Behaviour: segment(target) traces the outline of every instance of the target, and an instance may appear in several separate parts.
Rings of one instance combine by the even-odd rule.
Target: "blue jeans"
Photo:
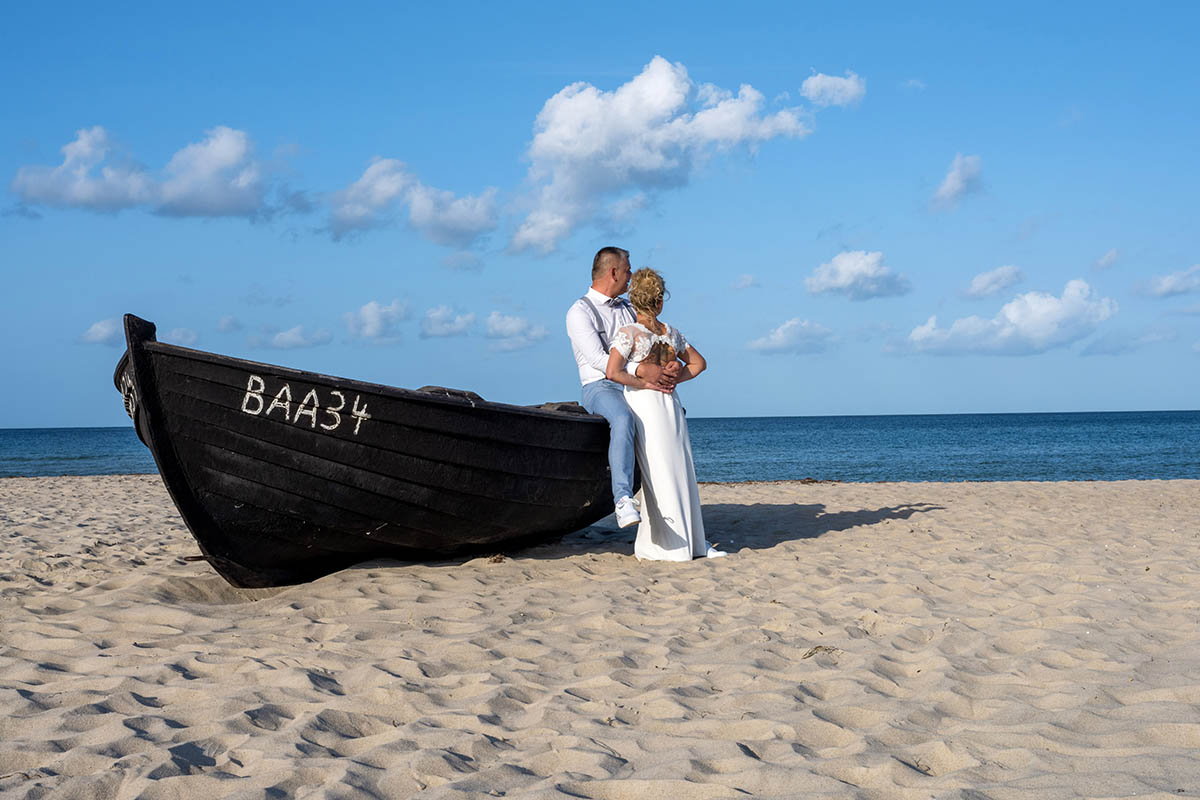
[[[632,496],[632,488],[635,458],[635,438],[636,428],[632,413],[625,399],[622,385],[603,379],[583,385],[582,391],[582,404],[589,413],[603,416],[610,424],[609,462],[614,503],[623,497]]]

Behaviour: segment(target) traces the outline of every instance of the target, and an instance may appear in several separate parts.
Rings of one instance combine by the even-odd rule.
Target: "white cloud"
[[[1189,268],[1153,278],[1148,282],[1147,291],[1150,295],[1157,297],[1167,297],[1200,291],[1200,263]]]
[[[813,353],[822,352],[828,348],[833,340],[833,332],[820,324],[796,318],[784,322],[764,337],[747,342],[747,348],[766,353]]]
[[[901,87],[908,90],[921,91],[926,88],[926,84],[919,79],[911,78],[904,81],[901,85]]]
[[[94,323],[81,335],[80,340],[85,343],[112,345],[118,345],[124,343],[124,332],[120,319],[112,318],[98,321]]]
[[[333,196],[331,206],[330,228],[335,240],[352,231],[379,227],[387,222],[383,215],[411,184],[414,179],[407,173],[404,163],[394,159],[385,159],[376,157],[357,180]]]
[[[844,294],[852,300],[864,300],[872,298],[903,295],[911,291],[911,284],[905,276],[896,274],[883,265],[883,252],[846,251],[837,255],[830,261],[816,268],[811,276],[805,279],[805,285],[811,294],[825,293]]]
[[[490,338],[508,338],[519,335],[528,329],[530,325],[527,320],[517,316],[507,316],[493,310],[486,320],[486,335]]]
[[[399,339],[399,333],[396,328],[398,323],[409,318],[409,306],[395,298],[389,305],[385,306],[375,301],[370,301],[355,311],[345,313],[343,317],[348,330],[352,336],[370,340],[381,344],[394,342]]]
[[[1106,270],[1112,267],[1117,261],[1119,257],[1119,253],[1117,249],[1111,249],[1094,262],[1094,269],[1101,271]]]
[[[265,189],[261,168],[252,158],[253,150],[248,133],[218,125],[207,132],[204,141],[190,144],[175,153],[164,169],[165,177],[159,188],[159,203],[156,212],[169,216],[190,217],[259,216],[267,212],[264,196]]]
[[[639,75],[613,91],[604,91],[584,82],[572,83],[548,99],[535,120],[535,134],[527,152],[531,162],[527,177],[533,192],[533,207],[512,237],[511,250],[550,253],[577,227],[596,218],[611,199],[613,212],[632,212],[635,208],[619,204],[624,195],[654,192],[685,185],[696,166],[714,152],[740,145],[753,145],[779,136],[802,137],[811,131],[800,119],[804,112],[793,107],[765,114],[763,94],[743,83],[736,94],[707,83],[696,88],[683,65],[655,56]]]
[[[217,330],[222,333],[227,333],[239,331],[242,326],[240,321],[234,315],[223,315],[217,323]]]
[[[1097,326],[1117,313],[1117,303],[1111,299],[1096,297],[1086,281],[1075,279],[1067,283],[1061,297],[1041,292],[1031,292],[1019,295],[1001,308],[1000,312],[989,320],[974,315],[956,320],[949,328],[937,328],[936,316],[912,330],[907,339],[912,350],[938,354],[978,353],[982,354],[1019,355],[1038,353],[1074,342],[1093,332]]]
[[[976,191],[980,188],[981,160],[979,156],[971,155],[965,156],[959,153],[955,157],[943,181],[935,193],[933,199],[935,203],[944,207],[953,205],[966,194]]]
[[[456,198],[452,192],[428,187],[416,182],[408,191],[409,218],[410,224],[436,243],[449,246],[466,247],[483,234],[496,228],[495,188],[486,189],[480,194]]]
[[[229,216],[259,217],[273,213],[265,199],[266,187],[260,165],[252,158],[252,145],[247,133],[220,125],[206,132],[206,138],[176,151],[158,179],[140,167],[118,163],[113,155],[114,147],[106,130],[100,126],[78,130],[75,140],[62,148],[64,160],[58,167],[28,166],[19,168],[11,188],[24,202],[105,212],[140,206],[168,216],[224,217]]]
[[[128,164],[108,163],[113,146],[104,128],[100,126],[78,130],[75,140],[62,147],[63,161],[58,167],[24,166],[19,168],[11,185],[12,191],[21,197],[23,203],[41,204],[58,207],[70,207],[102,212],[113,212],[152,201],[156,193],[153,181],[141,168]]]
[[[467,247],[482,235],[496,228],[496,189],[490,188],[478,195],[470,195],[458,198],[451,192],[426,186],[409,173],[405,164],[395,159],[375,158],[356,181],[332,197],[329,229],[334,239],[339,239],[349,233],[389,225],[399,207],[408,207],[410,225],[438,244]]]
[[[749,274],[744,274],[739,276],[731,287],[736,290],[741,290],[758,287],[760,285],[753,275]]]
[[[292,328],[276,333],[265,342],[266,346],[278,349],[297,349],[318,346],[328,343],[333,338],[327,330],[321,329],[310,332],[306,332],[303,325],[298,325]]]
[[[193,346],[198,340],[198,335],[196,331],[188,328],[175,328],[165,335],[163,341],[170,343],[188,347]]]
[[[866,88],[865,81],[852,71],[847,70],[845,78],[823,74],[815,74],[806,79],[801,86],[801,94],[817,106],[847,106],[858,102],[865,96]]]
[[[998,293],[1018,283],[1025,278],[1022,272],[1017,266],[1007,265],[977,275],[973,278],[970,285],[964,292],[966,297],[976,299],[988,297]]]
[[[524,318],[504,315],[494,310],[486,319],[486,336],[493,341],[492,348],[501,351],[509,351],[527,348],[547,337],[548,331],[544,326],[532,324]]]
[[[421,338],[456,336],[465,334],[475,320],[475,315],[471,313],[463,314],[457,314],[449,307],[444,305],[427,310],[421,321],[420,334]]]

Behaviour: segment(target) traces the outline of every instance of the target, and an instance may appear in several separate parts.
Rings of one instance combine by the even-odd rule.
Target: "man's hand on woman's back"
[[[646,382],[646,388],[653,389],[666,393],[673,393],[682,364],[678,360],[673,360],[664,367],[654,363],[644,361],[637,367],[637,376]]]

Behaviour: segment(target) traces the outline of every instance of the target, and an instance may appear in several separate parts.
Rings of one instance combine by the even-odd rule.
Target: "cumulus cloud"
[[[926,88],[926,84],[919,79],[911,78],[904,81],[901,85],[902,88],[915,91],[921,91]]]
[[[936,315],[910,332],[907,343],[915,351],[939,354],[959,354],[970,353],[1008,355],[1021,355],[1039,353],[1074,342],[1090,334],[1103,322],[1117,313],[1117,303],[1111,299],[1097,297],[1085,281],[1076,279],[1067,283],[1061,297],[1041,292],[1031,292],[1019,295],[1001,308],[1000,312],[990,320],[975,315],[956,320],[949,328],[938,328]]]
[[[1115,248],[1109,250],[1094,262],[1094,269],[1101,271],[1109,269],[1116,263],[1119,257],[1119,251]]]
[[[475,315],[471,313],[457,314],[449,307],[444,305],[427,310],[422,318],[419,334],[421,338],[445,337],[462,335],[466,333],[475,320]]]
[[[754,288],[760,285],[753,275],[749,274],[743,274],[736,279],[732,286],[736,290],[742,290],[750,288]]]
[[[544,326],[532,324],[522,317],[504,315],[497,311],[492,311],[486,320],[486,336],[492,340],[491,348],[501,351],[510,351],[527,348],[547,337],[548,331]]]
[[[1189,268],[1153,278],[1149,282],[1146,289],[1147,293],[1155,297],[1167,297],[1196,292],[1200,291],[1200,263]]]
[[[187,347],[193,346],[198,340],[198,333],[194,330],[182,327],[173,329],[164,336],[163,341]]]
[[[101,125],[77,131],[76,139],[62,148],[63,162],[56,167],[26,166],[19,168],[10,188],[26,203],[109,212],[140,206],[162,215],[188,217],[219,217],[240,216],[254,219],[273,213],[265,198],[267,187],[261,166],[254,160],[251,140],[245,132],[220,125],[208,131],[202,141],[186,145],[172,156],[159,177],[117,157],[116,149],[107,131]]]
[[[981,184],[981,160],[979,156],[971,155],[965,156],[959,153],[955,157],[943,181],[935,193],[933,199],[935,204],[944,207],[948,207],[957,203],[962,197],[979,189]]]
[[[799,354],[823,352],[833,343],[833,332],[820,324],[797,318],[793,318],[781,324],[765,336],[748,342],[746,348],[765,353],[795,353]]]
[[[76,139],[62,147],[63,162],[56,167],[38,166],[20,166],[10,188],[26,204],[40,204],[63,208],[80,208],[102,212],[113,212],[153,201],[156,195],[155,183],[140,167],[111,158],[114,147],[103,126],[77,130]]]
[[[806,79],[801,86],[801,94],[817,106],[847,106],[858,102],[865,96],[866,88],[865,81],[852,71],[847,70],[845,78],[823,74],[815,74]]]
[[[852,300],[864,300],[872,298],[903,295],[911,291],[911,284],[905,276],[894,273],[883,265],[883,252],[846,251],[837,255],[830,261],[816,268],[811,276],[805,279],[805,285],[811,294],[829,293],[846,295]]]
[[[329,331],[322,329],[306,332],[303,325],[296,325],[295,327],[275,333],[260,344],[277,349],[296,349],[312,347],[322,345],[331,341],[332,337]],[[251,342],[255,344],[260,342]]]
[[[550,253],[577,227],[603,213],[606,203],[611,213],[635,210],[619,204],[623,197],[685,186],[696,166],[713,153],[741,145],[753,146],[776,137],[803,137],[811,131],[801,120],[802,110],[793,107],[765,114],[763,94],[744,83],[736,93],[706,83],[696,88],[683,65],[655,56],[639,75],[613,91],[604,91],[584,82],[572,83],[548,99],[535,120],[535,134],[528,150],[533,206],[511,239],[511,250]]]
[[[347,187],[334,195],[331,202],[330,230],[335,239],[353,231],[379,227],[388,221],[383,215],[413,182],[403,163],[394,159],[375,158],[368,166],[360,177]]]
[[[265,188],[261,167],[253,158],[253,149],[247,133],[224,126],[218,126],[206,132],[204,140],[186,146],[174,154],[164,169],[164,179],[159,187],[157,212],[169,216],[189,217],[258,216],[268,213],[265,202]]]
[[[390,225],[399,209],[407,207],[409,224],[436,243],[463,248],[471,245],[480,237],[495,228],[497,223],[496,190],[491,187],[480,194],[457,197],[451,192],[424,185],[411,174],[404,163],[395,159],[375,158],[356,181],[332,196],[329,229],[335,241],[350,233]]]
[[[424,186],[418,183],[411,188],[408,194],[409,220],[412,225],[436,243],[449,246],[462,247],[468,246],[483,234],[496,228],[495,188],[490,188],[477,195],[470,195],[458,198],[451,192]]]
[[[222,333],[228,333],[235,332],[241,329],[242,325],[238,318],[232,315],[224,315],[219,320],[217,324],[217,330]]]
[[[967,298],[979,299],[991,296],[1018,283],[1024,279],[1022,271],[1016,266],[1006,265],[987,272],[981,273],[975,276],[964,293]]]
[[[399,341],[398,323],[409,318],[409,306],[395,298],[389,305],[383,305],[376,301],[370,301],[355,311],[344,313],[343,318],[351,336],[382,344]]]
[[[79,337],[81,342],[94,344],[117,345],[124,343],[124,332],[120,320],[115,318],[101,320],[94,323]]]

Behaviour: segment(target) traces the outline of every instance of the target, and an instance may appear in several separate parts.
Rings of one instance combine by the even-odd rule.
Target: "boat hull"
[[[141,439],[151,450],[167,488],[206,559],[218,573],[237,586],[275,586],[306,581],[373,557],[420,559],[535,543],[587,526],[612,512],[607,456],[608,428],[603,419],[584,413],[489,403],[468,392],[405,390],[241,360],[156,342],[154,324],[128,314],[124,320],[128,349],[113,378]]]

